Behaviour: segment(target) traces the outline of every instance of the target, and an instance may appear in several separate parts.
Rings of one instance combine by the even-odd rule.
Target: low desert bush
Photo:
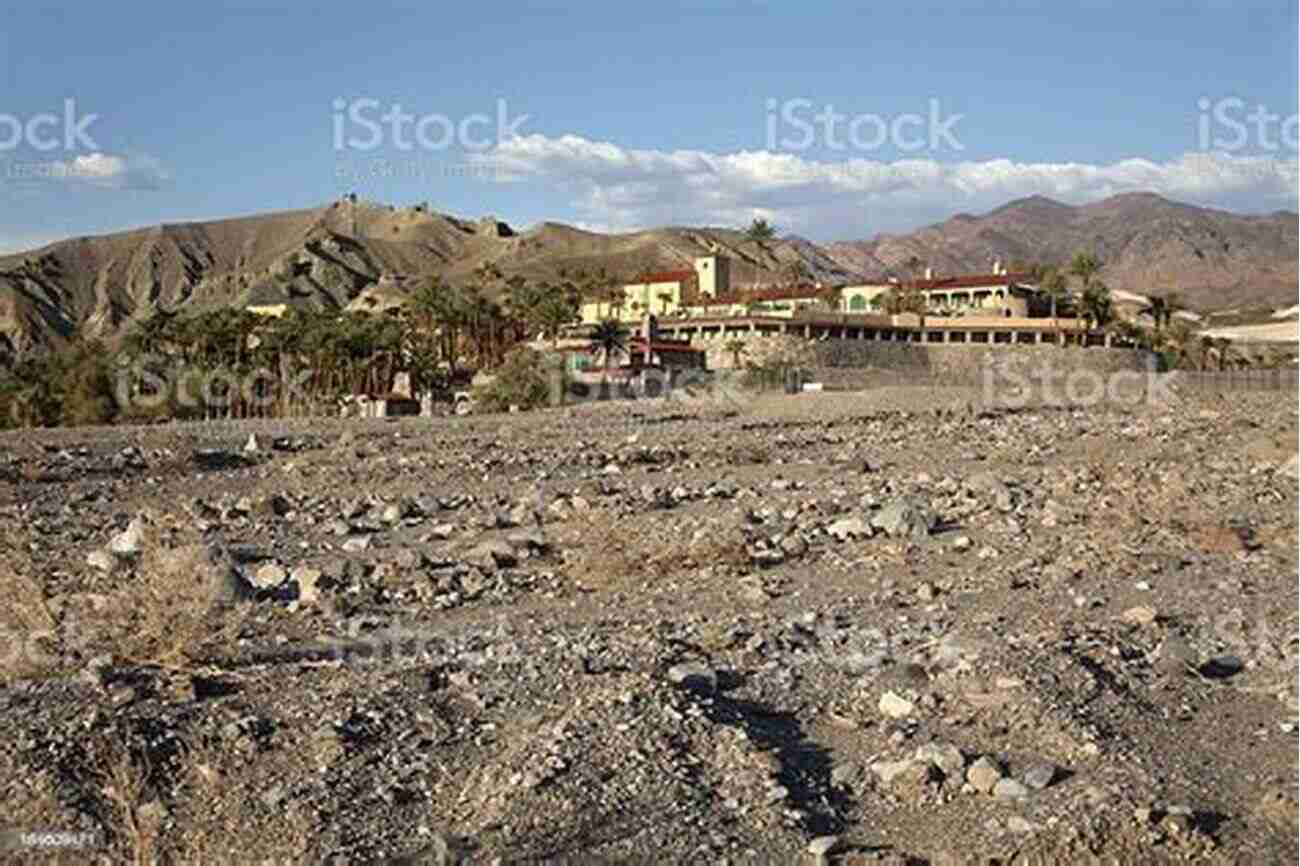
[[[559,371],[554,357],[529,348],[520,348],[507,355],[503,364],[494,371],[494,378],[489,382],[474,388],[475,401],[487,411],[505,411],[516,405],[521,411],[547,405],[551,400],[553,387],[556,383],[555,376]]]
[[[228,579],[192,530],[167,530],[143,520],[138,554],[128,560],[115,559],[112,571],[97,578],[108,585],[93,592],[72,592],[53,599],[34,575],[34,566],[18,557],[0,556],[0,589],[7,601],[0,609],[0,638],[4,639],[0,661],[0,681],[51,675],[72,669],[95,657],[110,656],[116,664],[147,664],[182,669],[227,653],[244,621],[247,608],[231,599]]]
[[[14,567],[12,551],[0,551],[0,592],[6,600],[0,607],[0,681],[46,674],[52,669],[54,660],[54,647],[57,641],[57,623],[49,608],[43,590],[30,575],[21,573]]]

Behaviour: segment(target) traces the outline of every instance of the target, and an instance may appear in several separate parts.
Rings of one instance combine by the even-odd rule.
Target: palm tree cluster
[[[289,309],[279,318],[231,308],[186,315],[160,312],[129,327],[116,354],[98,342],[77,342],[68,350],[21,361],[0,372],[0,426],[38,426],[177,418],[301,416],[333,411],[340,397],[351,394],[383,395],[392,391],[398,372],[408,372],[414,394],[444,395],[471,370],[499,365],[513,347],[539,332],[556,339],[562,327],[577,318],[578,288],[570,281],[531,283],[521,277],[508,277],[486,265],[457,287],[435,277],[419,287],[402,304],[381,312]]]

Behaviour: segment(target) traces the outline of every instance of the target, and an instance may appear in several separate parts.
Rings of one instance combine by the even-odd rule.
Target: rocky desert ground
[[[1170,405],[990,408],[960,389],[882,388],[868,392],[597,404],[529,413],[392,421],[329,421],[31,431],[0,436],[3,665],[0,818],[7,858],[26,863],[354,863],[1265,864],[1297,862],[1297,402],[1294,393],[1182,394]]]

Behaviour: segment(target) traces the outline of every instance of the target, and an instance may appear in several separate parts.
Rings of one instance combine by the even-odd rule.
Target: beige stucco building
[[[702,297],[717,297],[727,294],[730,288],[730,272],[729,261],[725,256],[709,255],[694,258],[692,268],[642,274],[637,282],[623,285],[621,300],[589,299],[583,303],[580,310],[582,321],[590,323],[609,318],[615,318],[625,323],[640,322],[648,312],[662,317],[680,311],[689,301]]]

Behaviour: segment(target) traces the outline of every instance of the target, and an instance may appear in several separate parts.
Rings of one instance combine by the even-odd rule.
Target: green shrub
[[[556,378],[562,375],[556,356],[545,354],[529,348],[519,348],[507,355],[503,363],[493,372],[494,378],[489,382],[474,388],[474,399],[479,406],[489,411],[506,411],[512,405],[524,410],[546,405],[552,401],[552,390],[555,385],[563,386],[563,381]]]

